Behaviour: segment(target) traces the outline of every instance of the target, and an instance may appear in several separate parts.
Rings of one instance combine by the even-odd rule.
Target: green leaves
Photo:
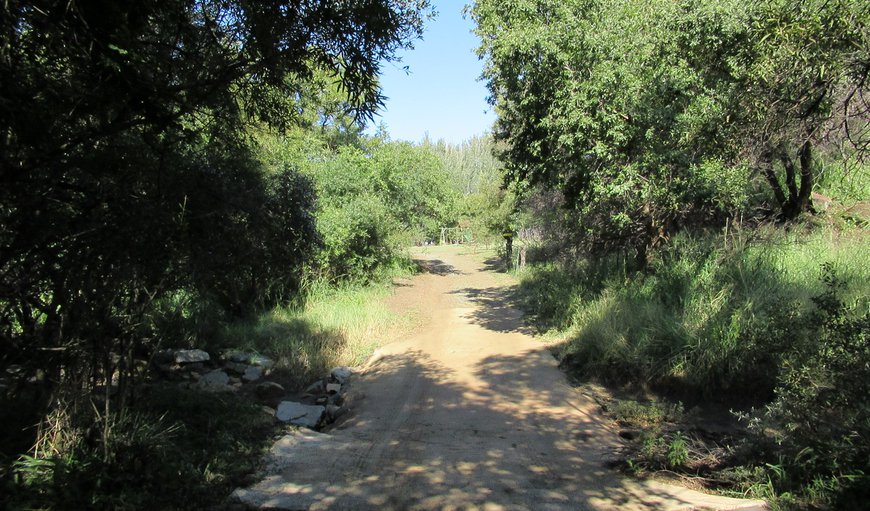
[[[471,11],[481,40],[480,55],[486,59],[485,75],[498,116],[495,138],[507,145],[502,155],[509,178],[543,184],[564,191],[567,205],[577,207],[580,220],[589,231],[588,244],[635,248],[640,253],[668,236],[675,226],[699,218],[714,222],[748,208],[749,189],[738,193],[734,186],[751,186],[745,170],[769,172],[769,153],[785,152],[790,160],[801,159],[801,187],[781,205],[789,216],[806,209],[813,174],[808,154],[834,119],[837,92],[866,82],[845,72],[851,66],[867,70],[867,30],[870,12],[863,1],[793,3],[784,0],[749,4],[737,1],[664,0],[581,2],[480,0]],[[718,179],[710,180],[710,173],[697,174],[710,161],[717,161]],[[608,219],[616,219],[618,237]]]

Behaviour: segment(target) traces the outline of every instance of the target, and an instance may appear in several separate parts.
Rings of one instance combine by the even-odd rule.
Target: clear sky
[[[384,64],[381,81],[383,93],[388,98],[379,115],[375,116],[373,125],[384,122],[391,139],[419,142],[427,131],[431,140],[443,139],[449,142],[457,143],[490,130],[496,116],[486,101],[487,91],[483,83],[478,80],[483,66],[473,51],[478,46],[478,39],[470,32],[474,25],[471,19],[464,19],[462,13],[464,5],[472,0],[433,0],[438,16],[427,23],[422,40],[416,41],[414,50],[400,53],[403,62]],[[409,74],[403,70],[404,65],[409,67]],[[373,133],[374,125],[367,130]]]

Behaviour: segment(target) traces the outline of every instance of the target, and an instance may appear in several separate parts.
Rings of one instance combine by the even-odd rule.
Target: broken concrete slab
[[[276,417],[281,421],[296,425],[312,428],[316,427],[319,423],[325,411],[325,407],[317,405],[308,405],[301,403],[290,401],[282,401],[279,405],[276,412]]]

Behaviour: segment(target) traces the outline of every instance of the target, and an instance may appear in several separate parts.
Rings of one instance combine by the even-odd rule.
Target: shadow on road
[[[535,331],[523,322],[523,313],[519,308],[515,298],[516,286],[503,286],[499,287],[467,287],[450,292],[473,306],[475,310],[470,314],[471,322],[493,331],[505,333],[516,332],[532,335]]]
[[[489,357],[478,364],[474,381],[457,381],[454,372],[418,351],[381,358],[366,375],[365,388],[371,399],[384,399],[390,394],[379,394],[387,388],[401,391],[390,402],[366,403],[364,412],[350,419],[330,435],[304,431],[275,445],[270,476],[253,488],[236,493],[247,502],[267,508],[290,509],[469,509],[473,508],[544,509],[659,509],[687,507],[692,503],[658,487],[619,477],[604,467],[603,461],[613,448],[614,435],[594,416],[567,402],[557,373],[540,370],[542,352],[529,352],[517,356]]]
[[[413,259],[413,261],[418,267],[422,273],[427,273],[441,276],[456,275],[464,275],[467,274],[457,269],[453,266],[438,259]]]

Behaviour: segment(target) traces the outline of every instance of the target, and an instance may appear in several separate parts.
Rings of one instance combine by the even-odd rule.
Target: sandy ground
[[[264,509],[455,509],[604,510],[763,509],[763,503],[710,496],[680,487],[625,478],[604,466],[618,442],[617,434],[599,417],[595,403],[571,387],[544,346],[523,329],[520,312],[510,307],[505,294],[510,281],[480,255],[468,254],[462,246],[424,251],[417,256],[429,271],[399,285],[391,302],[398,308],[418,308],[424,324],[417,335],[381,348],[352,383],[352,410],[346,420],[326,434],[306,430],[284,437],[273,447],[264,479],[250,488],[237,490],[235,496],[250,505]]]

